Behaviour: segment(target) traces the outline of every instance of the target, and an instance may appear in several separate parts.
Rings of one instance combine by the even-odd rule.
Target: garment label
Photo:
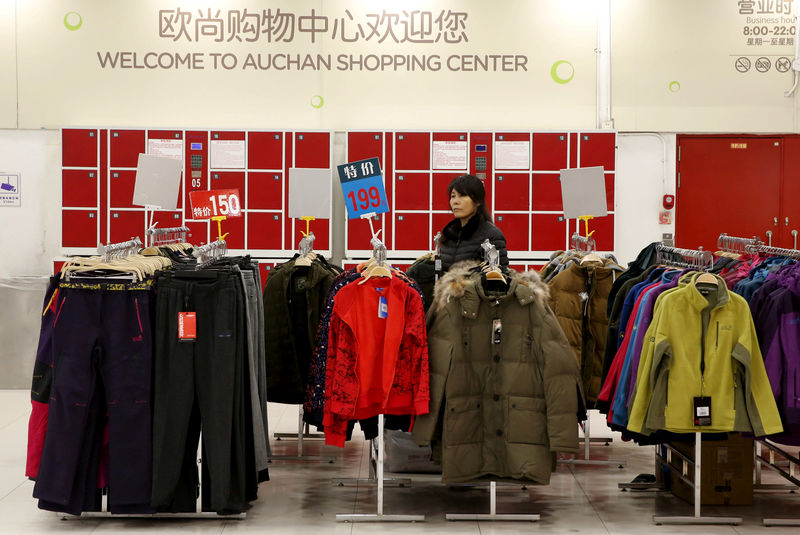
[[[179,312],[178,323],[178,337],[180,341],[194,341],[196,338],[197,329],[196,328],[196,312]]]
[[[501,340],[502,323],[501,319],[498,318],[493,320],[492,325],[492,344],[500,344]]]
[[[380,296],[378,304],[378,317],[385,320],[388,316],[388,302],[385,296]]]
[[[694,425],[699,426],[711,426],[711,398],[707,396],[694,397]]]

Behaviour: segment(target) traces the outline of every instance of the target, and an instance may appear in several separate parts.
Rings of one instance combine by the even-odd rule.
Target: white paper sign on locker
[[[432,169],[437,170],[466,170],[468,157],[467,145],[467,141],[433,141]]]
[[[331,219],[331,169],[289,168],[289,201],[288,214],[289,218],[310,217],[321,219]]]
[[[183,139],[148,139],[148,154],[154,156],[179,160],[182,160],[183,156]]]
[[[245,140],[211,140],[209,143],[209,164],[211,169],[245,169]]]
[[[530,168],[530,162],[531,146],[529,141],[497,141],[494,146],[495,148],[495,168],[506,170],[526,170]]]

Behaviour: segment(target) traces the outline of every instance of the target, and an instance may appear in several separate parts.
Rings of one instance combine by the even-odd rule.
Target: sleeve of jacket
[[[429,359],[424,310],[421,296],[411,287],[407,295],[406,316],[406,331],[409,335],[409,342],[410,348],[413,352],[411,361],[412,367],[412,377],[414,409],[416,415],[423,415],[428,413],[430,400],[430,382]]]
[[[646,333],[640,356],[639,366],[633,396],[629,403],[630,410],[627,428],[631,431],[638,433],[650,434],[643,429],[653,393],[656,377],[658,362],[666,349],[667,339],[663,337],[662,347],[658,356],[655,354],[658,341],[658,333],[660,320],[663,309],[662,302],[663,293],[657,300],[654,310],[653,319]]]
[[[455,343],[453,336],[460,332],[452,318],[449,312],[449,306],[435,313],[433,308],[429,309],[429,329],[427,335],[429,363],[429,374],[430,396],[428,413],[416,418],[412,432],[412,439],[419,445],[430,445],[436,431],[441,408],[445,394],[446,382],[454,352],[456,347],[460,347],[460,344]]]
[[[539,344],[539,364],[542,370],[549,444],[551,452],[578,452],[577,422],[579,406],[583,406],[580,375],[574,355],[562,330],[549,307],[536,304],[534,312],[541,315],[541,330],[538,336]]]
[[[780,433],[783,429],[780,417],[759,346],[755,329],[752,319],[747,308],[747,315],[743,314],[746,325],[733,351],[734,359],[745,364],[745,382],[744,389],[747,411],[755,436],[762,436]]]

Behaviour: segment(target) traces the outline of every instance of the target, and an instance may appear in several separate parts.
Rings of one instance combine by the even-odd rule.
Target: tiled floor
[[[559,466],[548,487],[501,486],[498,491],[498,513],[541,513],[540,522],[447,522],[445,512],[482,513],[490,510],[487,487],[449,487],[442,485],[437,475],[413,475],[411,487],[385,489],[385,514],[425,514],[424,523],[336,523],[336,513],[375,513],[377,492],[370,486],[338,487],[331,480],[338,477],[366,477],[368,470],[368,449],[364,440],[356,440],[342,449],[323,447],[313,441],[305,443],[305,453],[332,455],[336,463],[299,461],[274,461],[270,467],[271,481],[261,484],[259,498],[244,520],[112,519],[60,519],[56,514],[39,510],[31,496],[33,483],[24,478],[26,435],[30,402],[28,391],[6,390],[0,394],[0,534],[88,533],[165,534],[215,533],[340,534],[394,533],[511,534],[520,532],[609,534],[650,532],[661,535],[684,533],[730,534],[761,533],[798,533],[798,528],[762,527],[763,517],[800,517],[800,495],[784,491],[757,494],[753,507],[703,507],[703,515],[743,516],[741,526],[654,526],[652,515],[691,515],[693,508],[666,492],[620,492],[616,483],[629,481],[638,474],[653,471],[652,449],[615,441],[609,446],[593,445],[593,456],[625,459],[628,463],[622,470],[614,466]],[[270,405],[270,431],[296,431],[297,411],[295,406]],[[272,441],[274,455],[293,455],[297,443],[293,440]],[[764,482],[779,483],[774,477]]]

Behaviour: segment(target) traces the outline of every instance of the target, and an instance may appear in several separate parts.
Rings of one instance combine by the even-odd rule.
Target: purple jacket
[[[800,445],[800,263],[787,267],[778,272],[776,279],[780,287],[769,294],[759,313],[759,321],[764,338],[760,340],[766,368],[775,397],[783,419],[785,432],[772,438],[778,442],[794,445]]]

